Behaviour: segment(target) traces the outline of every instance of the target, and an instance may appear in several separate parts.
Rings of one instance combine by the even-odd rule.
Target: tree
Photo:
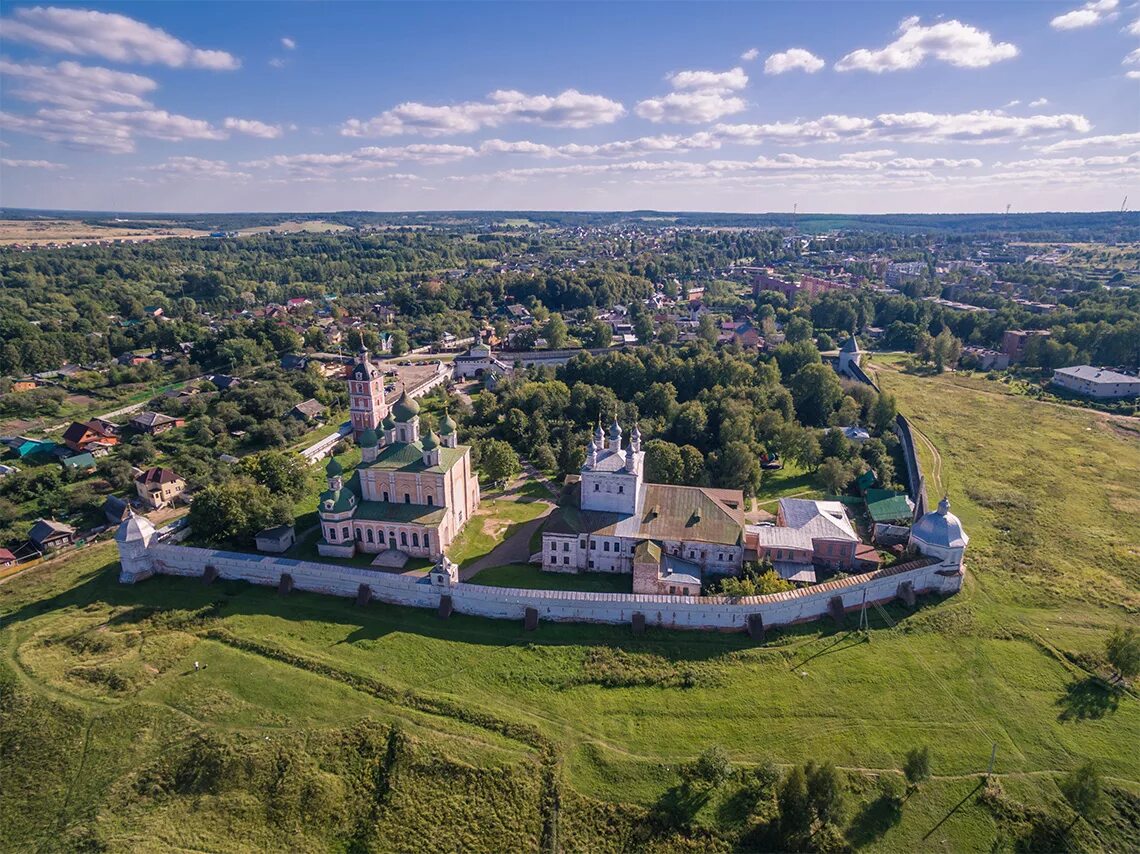
[[[697,337],[711,347],[715,346],[718,340],[718,332],[715,320],[711,314],[705,312],[700,318],[698,322]]]
[[[684,473],[682,483],[691,486],[700,485],[705,479],[705,471],[704,458],[699,449],[691,445],[684,445],[680,449]]]
[[[1140,632],[1131,627],[1124,629],[1116,627],[1106,642],[1106,651],[1107,657],[1119,678],[1127,681],[1137,676],[1140,671]]]
[[[955,367],[961,355],[961,341],[951,334],[949,330],[945,328],[933,339],[932,350],[932,357],[936,370],[940,373],[944,371],[946,367]]]
[[[888,430],[894,422],[897,414],[897,403],[893,394],[886,392],[881,392],[877,396],[869,414],[869,422],[879,433]]]
[[[670,442],[654,438],[645,444],[645,476],[647,481],[652,483],[675,484],[682,484],[685,479],[685,467],[680,448],[676,445]]]
[[[787,341],[794,344],[799,342],[810,341],[813,333],[813,328],[811,322],[804,318],[796,316],[790,319],[784,327],[785,335]]]
[[[583,340],[583,344],[589,348],[604,348],[610,345],[612,338],[612,327],[607,323],[599,319],[595,319],[586,326],[584,331],[581,336]]]
[[[723,748],[715,745],[705,749],[695,761],[683,767],[681,773],[683,779],[687,784],[698,783],[710,788],[715,788],[728,780],[732,773],[732,768],[730,760]]]
[[[930,754],[929,747],[924,747],[911,749],[907,754],[903,766],[903,773],[909,785],[914,788],[930,777],[931,771]]]
[[[394,356],[400,356],[407,352],[409,348],[409,340],[406,331],[398,329],[391,334],[391,351]]]
[[[520,460],[518,455],[508,443],[495,439],[482,440],[480,455],[479,466],[485,477],[492,483],[504,483],[511,480],[520,473],[522,469]]]
[[[806,776],[802,767],[794,766],[787,774],[781,783],[777,793],[777,801],[781,831],[786,840],[796,835],[808,832],[812,822],[812,814],[808,793]]]
[[[749,444],[737,440],[727,443],[719,454],[716,463],[716,467],[719,473],[719,482],[729,488],[738,488],[751,495],[758,491],[760,484],[762,471],[758,461]]]
[[[196,496],[189,513],[189,523],[195,537],[207,543],[230,541],[248,544],[259,530],[284,524],[294,524],[291,502],[285,497],[272,495],[266,487],[244,478],[237,478],[207,486]]]
[[[934,338],[925,330],[920,330],[915,337],[914,350],[915,354],[922,363],[930,362],[934,354]]]
[[[1104,812],[1107,806],[1104,796],[1102,778],[1094,762],[1086,762],[1069,773],[1058,784],[1063,795],[1076,814],[1070,828],[1081,818],[1091,822]]]
[[[672,431],[678,442],[689,444],[705,444],[708,439],[706,433],[708,425],[708,418],[706,410],[703,404],[695,400],[691,400],[680,406],[674,419]]]
[[[797,450],[796,460],[803,467],[812,472],[816,471],[821,463],[823,458],[820,442],[814,432],[807,432],[801,445]]]
[[[551,349],[563,349],[567,346],[568,340],[568,330],[567,325],[562,317],[560,313],[552,313],[543,328],[543,335],[547,342],[547,346]]]
[[[842,387],[836,374],[830,367],[818,363],[804,366],[791,378],[790,386],[797,416],[801,422],[807,425],[821,426],[826,425],[831,414],[843,399]]]
[[[824,461],[818,470],[817,475],[824,486],[830,493],[838,495],[843,493],[853,478],[852,470],[837,458],[831,457]]]
[[[243,458],[238,467],[240,471],[268,489],[273,495],[284,495],[296,500],[305,493],[308,481],[308,470],[300,455],[278,451],[267,451]]]
[[[810,760],[805,767],[805,773],[809,803],[817,819],[824,824],[838,824],[842,821],[845,807],[844,796],[844,785],[839,773],[832,764],[818,765]]]

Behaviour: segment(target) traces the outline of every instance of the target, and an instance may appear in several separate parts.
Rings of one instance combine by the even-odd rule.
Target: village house
[[[185,491],[186,485],[184,479],[170,469],[162,467],[150,467],[135,478],[136,490],[144,505],[151,509],[160,509],[170,505]]]
[[[28,538],[38,551],[43,552],[64,548],[73,544],[76,538],[76,530],[69,525],[53,520],[39,519],[29,531]]]
[[[73,422],[64,433],[62,438],[65,445],[73,451],[79,453],[91,451],[96,448],[107,449],[118,444],[120,440],[105,422],[94,419],[87,422]]]
[[[1122,373],[1106,368],[1100,368],[1088,365],[1080,365],[1057,369],[1054,373],[1052,380],[1053,385],[1086,397],[1097,399],[1119,399],[1140,396],[1140,377]]]
[[[325,407],[315,399],[311,398],[292,407],[287,414],[288,416],[299,420],[305,422],[322,418],[325,412]]]
[[[17,563],[17,558],[11,551],[5,548],[0,548],[0,567],[5,567],[5,568],[13,566]]]
[[[164,414],[150,411],[143,411],[130,418],[129,423],[132,429],[138,432],[153,436],[162,434],[172,429],[183,427],[185,423],[184,419],[168,416]]]

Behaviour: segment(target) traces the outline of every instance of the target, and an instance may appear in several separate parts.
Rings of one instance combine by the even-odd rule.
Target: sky
[[[611,210],[791,211],[834,213],[1117,210],[1127,194],[1140,206],[1140,4],[1134,0],[937,2],[933,0],[717,3],[302,2],[6,3],[0,6],[0,204],[12,207],[114,211]]]

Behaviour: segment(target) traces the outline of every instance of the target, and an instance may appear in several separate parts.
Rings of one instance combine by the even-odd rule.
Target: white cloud
[[[641,101],[635,106],[636,115],[656,123],[703,123],[743,111],[747,105],[743,99],[730,93],[742,89],[747,85],[748,77],[742,68],[737,67],[725,72],[694,70],[677,72],[668,77],[674,91],[666,95]]]
[[[223,123],[223,128],[246,135],[266,139],[274,139],[282,136],[283,130],[280,125],[272,125],[256,120],[227,117]]]
[[[824,67],[825,62],[806,49],[798,48],[792,48],[785,51],[770,55],[765,62],[764,70],[766,74],[781,74],[795,70],[802,70],[810,74],[818,71]]]
[[[429,165],[443,164],[477,156],[479,152],[469,146],[441,144],[411,144],[413,145],[387,147],[367,146],[349,152],[333,153],[307,153],[271,156],[241,163],[242,168],[267,169],[285,169],[289,174],[328,178],[340,173],[350,174],[365,171],[389,168],[400,162],[412,162]]]
[[[1092,127],[1084,116],[1072,114],[1026,116],[1011,116],[999,111],[974,111],[960,114],[938,114],[923,112],[896,114],[885,113],[872,117],[857,117],[842,115],[826,115],[814,120],[757,124],[719,124],[711,130],[721,141],[742,144],[761,144],[769,142],[795,143],[878,140],[921,143],[956,142],[983,143],[1033,139],[1065,131],[1085,133]]]
[[[1122,61],[1122,65],[1135,65],[1140,64],[1140,48],[1137,48],[1126,55]]]
[[[863,70],[878,73],[916,68],[929,58],[964,68],[981,68],[1019,55],[1017,47],[1009,42],[995,42],[989,33],[956,20],[944,21],[927,26],[922,25],[918,16],[905,19],[899,26],[897,39],[880,50],[858,49],[841,58],[835,65],[837,71]]]
[[[1140,70],[1133,70],[1125,73],[1125,77],[1129,79],[1140,79]]]
[[[281,37],[281,44],[284,48],[288,50],[292,50],[296,48],[296,44],[295,40],[289,37]]]
[[[748,62],[753,61],[759,57],[759,50],[756,48],[751,48],[742,53],[740,57],[741,61]]]
[[[1140,37],[1140,19],[1137,19],[1123,29],[1124,32],[1130,35]]]
[[[626,113],[622,104],[600,95],[584,94],[572,88],[554,96],[529,95],[513,90],[500,90],[491,93],[485,101],[436,106],[413,102],[403,103],[369,120],[350,119],[343,124],[340,131],[342,135],[355,137],[396,135],[416,133],[431,136],[473,132],[485,127],[495,127],[510,122],[520,122],[567,128],[582,128],[611,123]]]
[[[1021,101],[1019,99],[1015,99],[1010,101],[1003,105],[1003,109],[1008,109],[1020,105]]]
[[[174,141],[189,139],[212,140],[225,139],[228,134],[205,121],[159,110],[100,112],[88,109],[44,108],[31,115],[19,115],[0,112],[0,124],[5,130],[25,134],[74,147],[120,154],[135,151],[135,137]]]
[[[253,177],[248,173],[234,170],[227,162],[188,156],[176,156],[169,158],[163,163],[156,166],[146,167],[148,171],[158,172],[171,176],[244,180]]]
[[[741,98],[729,95],[717,90],[705,90],[688,92],[674,92],[659,98],[645,99],[636,105],[636,114],[655,123],[665,122],[672,123],[704,123],[729,115],[743,111],[747,107],[745,101]]]
[[[1082,28],[1098,24],[1116,17],[1116,10],[1119,4],[1117,0],[1091,0],[1079,8],[1057,16],[1051,20],[1050,25],[1056,30],[1068,30]]]
[[[157,89],[157,83],[152,79],[139,75],[98,67],[84,66],[73,61],[63,61],[54,66],[20,64],[0,59],[0,74],[8,77],[17,82],[9,90],[9,94],[24,101],[51,103],[74,108],[100,103],[123,107],[146,107],[151,106],[145,96]]]
[[[1140,132],[1103,135],[1064,140],[1040,148],[1040,153],[1051,153],[1095,147],[1122,148],[1140,144]]]
[[[271,58],[268,62],[269,66],[275,69],[280,69],[285,67],[287,63],[284,58]]]
[[[745,88],[748,82],[748,77],[743,68],[737,67],[724,72],[717,72],[705,70],[687,70],[674,73],[667,78],[675,91],[709,90],[724,91],[735,91]]]
[[[1029,105],[1030,108],[1035,108],[1039,107],[1046,106],[1050,103],[1048,98],[1044,97],[1040,97],[1030,102]]]
[[[555,146],[527,141],[509,141],[494,139],[483,142],[479,149],[479,154],[515,154],[536,156],[549,159],[556,158],[616,157],[640,156],[657,153],[681,153],[696,150],[715,149],[720,147],[720,142],[707,133],[699,133],[689,136],[663,135],[627,140],[620,140],[598,144],[566,144]]]
[[[68,168],[66,165],[45,160],[12,159],[8,158],[0,158],[0,165],[10,168],[22,168],[41,169],[49,171],[53,171],[62,170]]]
[[[240,60],[225,51],[198,49],[161,30],[124,15],[80,9],[36,6],[16,9],[12,17],[2,20],[5,39],[32,44],[49,50],[83,56],[98,56],[111,61],[223,70],[232,70],[240,67]]]

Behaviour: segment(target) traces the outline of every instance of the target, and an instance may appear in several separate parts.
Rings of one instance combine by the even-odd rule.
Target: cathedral
[[[318,509],[322,532],[317,551],[324,556],[350,557],[359,552],[374,554],[393,549],[415,557],[439,559],[480,504],[479,484],[471,463],[470,447],[457,443],[457,426],[448,414],[437,432],[420,433],[419,404],[404,391],[391,406],[386,399],[383,373],[364,350],[348,375],[351,425],[362,454],[362,462],[346,481],[341,465],[331,458],[326,468],[329,488],[320,495]]]

